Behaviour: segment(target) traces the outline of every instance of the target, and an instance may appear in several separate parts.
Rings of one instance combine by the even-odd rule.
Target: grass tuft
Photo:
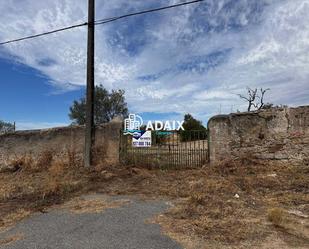
[[[283,210],[279,208],[273,208],[268,211],[268,220],[274,225],[279,227],[280,225],[281,227],[284,221],[284,214],[285,214]]]

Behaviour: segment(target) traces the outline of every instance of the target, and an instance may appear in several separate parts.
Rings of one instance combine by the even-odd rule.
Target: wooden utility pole
[[[87,58],[87,76],[86,111],[86,119],[85,138],[85,142],[84,163],[85,167],[90,167],[92,163],[92,150],[95,138],[94,115],[94,89],[95,91],[94,82],[94,68],[95,46],[95,27],[94,23],[95,19],[95,0],[88,0],[88,35]]]

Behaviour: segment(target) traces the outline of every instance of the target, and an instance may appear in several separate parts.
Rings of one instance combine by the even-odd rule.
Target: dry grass
[[[174,200],[175,206],[162,216],[157,217],[156,222],[161,224],[165,232],[191,248],[258,248],[269,238],[275,237],[279,239],[278,246],[283,244],[288,248],[294,248],[300,246],[309,246],[308,233],[309,223],[306,217],[309,213],[309,168],[304,165],[291,165],[275,163],[266,163],[244,158],[238,161],[227,161],[215,166],[206,166],[202,169],[172,170],[150,170],[141,167],[137,168],[120,166],[114,167],[99,165],[92,171],[84,170],[80,165],[80,161],[73,151],[71,155],[64,156],[59,160],[51,159],[45,156],[51,164],[39,163],[47,166],[37,170],[31,170],[31,160],[27,158],[21,164],[23,169],[12,173],[6,173],[0,174],[0,217],[4,217],[10,213],[22,208],[30,212],[41,210],[50,205],[61,203],[70,198],[86,192],[93,191],[113,195],[140,195],[149,198],[168,198]],[[103,201],[85,201],[76,199],[71,206],[71,212],[96,212],[112,206],[118,206],[119,203],[107,203]],[[302,212],[303,217],[289,214],[290,210]],[[266,244],[263,248],[269,248]]]
[[[71,162],[75,161],[74,157],[68,153],[60,159],[54,158],[52,152],[46,151],[39,156],[36,160],[30,155],[25,155],[19,158],[14,159],[9,163],[16,166],[14,171],[0,174],[0,229],[6,228],[12,225],[17,221],[31,213],[37,211],[42,211],[45,207],[65,201],[73,195],[83,191],[82,185],[86,183],[87,179],[83,177],[84,170]]]
[[[178,236],[181,242],[189,241],[193,238],[197,241],[202,240],[207,241],[208,248],[220,248],[232,246],[238,248],[247,244],[259,246],[264,239],[279,232],[285,234],[285,237],[291,237],[291,241],[287,241],[287,248],[294,248],[293,238],[296,234],[295,230],[304,230],[301,241],[296,243],[308,245],[305,228],[308,224],[308,220],[301,217],[296,217],[299,223],[289,222],[289,229],[282,230],[275,226],[269,226],[268,211],[277,207],[284,209],[286,214],[289,210],[301,210],[305,216],[309,214],[309,198],[308,194],[309,178],[309,171],[306,166],[259,162],[254,160],[244,158],[238,161],[224,162],[219,165],[211,166],[207,165],[204,169],[171,171],[167,170],[149,170],[141,168],[121,167],[123,168],[96,169],[101,173],[90,176],[90,180],[94,182],[97,189],[103,193],[118,194],[139,194],[151,197],[168,197],[174,199],[177,205],[163,216],[160,216],[157,220],[164,228],[167,234],[173,234]],[[234,194],[239,195],[237,199]]]
[[[0,222],[0,232],[2,232],[13,225],[17,222],[25,218],[26,217],[27,217],[32,213],[28,210],[22,209],[18,209],[13,212],[9,213],[4,216],[1,217]]]
[[[279,208],[275,208],[270,210],[269,210],[268,214],[268,218],[270,222],[276,226],[280,227],[283,223],[284,222],[284,218],[285,214],[283,210]]]
[[[157,176],[161,186],[165,187],[164,191],[160,190],[160,194],[172,197],[181,198],[177,205],[163,216],[159,216],[157,220],[164,228],[167,234],[171,234],[187,246],[189,239],[195,246],[190,248],[223,248],[227,247],[246,248],[252,248],[259,247],[264,239],[278,232],[282,235],[287,248],[294,248],[298,245],[309,246],[308,233],[309,224],[306,218],[309,212],[308,208],[309,200],[308,192],[309,180],[308,168],[301,165],[294,165],[264,163],[248,160],[225,162],[219,165],[206,167],[202,170],[177,171],[177,175],[173,175],[168,184],[162,180],[162,176]],[[301,210],[303,214],[293,219],[286,217],[289,210]],[[197,246],[200,242],[193,243],[192,238],[196,241],[201,240],[207,241],[207,246],[201,247]],[[269,226],[268,218],[281,226]],[[235,194],[239,194],[239,198],[235,198]],[[277,210],[287,210],[281,212]]]
[[[28,170],[28,171],[33,169],[36,168],[36,164],[33,159],[30,155],[23,155],[23,156],[16,158],[15,158],[10,161],[10,166],[11,164],[13,168],[17,171],[24,169],[22,170]]]
[[[51,176],[55,177],[63,175],[66,168],[66,166],[65,162],[61,161],[56,161],[58,162],[53,162],[51,166],[48,170]]]
[[[10,161],[9,163],[13,169],[14,167],[16,172],[21,170],[31,172],[36,172],[41,171],[50,167],[51,164],[53,159],[53,151],[43,151],[35,160],[31,154],[26,154],[20,157],[15,156],[15,158]]]
[[[81,198],[75,198],[68,202],[63,205],[62,207],[76,214],[91,213],[100,213],[107,209],[114,208],[118,208],[131,202],[128,200],[120,200],[112,201],[105,199],[92,199],[88,200]]]
[[[49,151],[45,151],[39,156],[34,165],[35,165],[36,170],[40,171],[40,170],[44,169],[49,168],[53,160],[53,156],[54,152],[50,150]]]
[[[15,234],[17,235],[10,236],[6,237],[8,238],[0,239],[0,246],[6,246],[12,243],[22,239],[24,238],[24,235],[22,234]]]
[[[268,211],[268,220],[277,228],[281,231],[304,241],[309,241],[309,224],[308,220],[304,219],[300,219],[292,216],[291,213],[287,212],[284,210],[280,208],[275,208]]]

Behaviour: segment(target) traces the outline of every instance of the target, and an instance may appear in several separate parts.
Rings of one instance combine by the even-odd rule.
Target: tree
[[[207,138],[207,130],[202,124],[202,122],[196,119],[190,114],[186,114],[184,117],[184,125],[183,123],[184,130],[180,131],[181,142],[182,141],[186,141],[203,140]]]
[[[244,99],[248,102],[248,106],[247,110],[249,113],[252,109],[253,106],[256,110],[260,110],[263,109],[265,105],[264,100],[264,96],[266,92],[270,90],[269,88],[266,89],[260,88],[260,93],[258,93],[258,89],[256,87],[254,90],[248,87],[247,88],[247,96],[246,96],[239,94],[237,95],[241,98]],[[268,103],[266,105],[268,106],[273,105]]]
[[[14,124],[7,122],[5,122],[0,120],[0,134],[2,134],[10,132],[14,132],[15,130],[15,128]]]
[[[204,130],[205,128],[202,124],[202,122],[196,119],[190,114],[185,114],[184,118],[184,122],[183,126],[185,130],[189,131],[190,130]]]
[[[128,113],[127,103],[125,101],[125,90],[113,90],[109,92],[101,85],[95,87],[94,108],[94,119],[95,125],[106,123],[112,120],[114,117],[118,116],[127,117]],[[70,111],[69,116],[73,123],[73,124],[84,125],[86,121],[86,101],[85,96],[78,101],[74,101],[72,106],[70,107]]]

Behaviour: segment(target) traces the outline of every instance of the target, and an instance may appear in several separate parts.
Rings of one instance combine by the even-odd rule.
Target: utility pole
[[[95,46],[95,27],[94,23],[95,19],[95,0],[88,0],[88,29],[87,62],[87,76],[86,111],[86,116],[85,139],[84,163],[85,167],[90,167],[92,163],[92,150],[95,138],[94,115],[94,68]]]

